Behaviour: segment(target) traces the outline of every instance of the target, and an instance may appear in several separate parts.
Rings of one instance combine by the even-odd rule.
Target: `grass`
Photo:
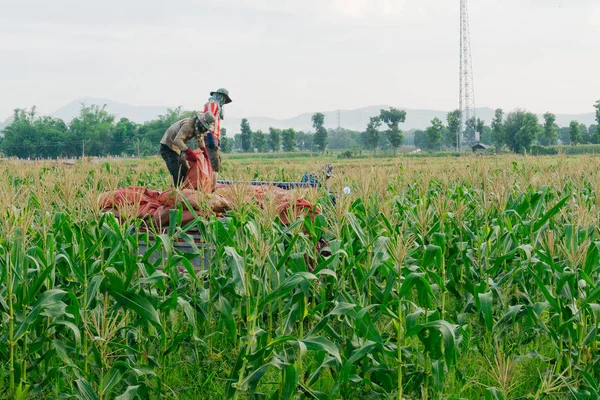
[[[197,276],[182,275],[176,267],[183,257],[170,251],[170,238],[180,227],[172,225],[158,243],[171,255],[155,264],[137,254],[139,221],[120,222],[97,208],[98,195],[118,187],[145,186],[159,191],[169,188],[170,178],[160,158],[106,163],[0,162],[0,398],[55,398],[74,396],[85,399],[132,398],[318,398],[529,399],[596,398],[600,376],[599,333],[600,311],[600,239],[597,225],[600,207],[600,156],[387,157],[350,159],[323,156],[274,158],[226,154],[220,179],[298,181],[305,172],[317,172],[326,161],[334,165],[335,176],[327,183],[338,195],[344,186],[352,187],[350,196],[339,195],[334,205],[323,191],[305,190],[298,194],[321,205],[323,216],[280,225],[274,203],[261,209],[245,204],[243,187],[232,188],[236,210],[227,215],[227,230],[217,219],[201,218],[191,224],[217,252],[209,270]],[[329,240],[330,257],[319,253],[314,245],[322,236]]]

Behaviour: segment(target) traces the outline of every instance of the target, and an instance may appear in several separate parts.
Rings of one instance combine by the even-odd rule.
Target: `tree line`
[[[124,117],[117,120],[115,116],[106,111],[106,106],[93,105],[89,106],[82,105],[79,115],[68,124],[59,118],[39,115],[35,106],[30,109],[15,109],[11,123],[2,130],[2,138],[0,138],[0,152],[7,156],[23,158],[46,158],[117,155],[121,156],[146,155],[157,154],[158,144],[167,128],[176,121],[187,116],[191,116],[193,112],[185,111],[180,107],[169,110],[155,120],[140,125]]]
[[[539,120],[536,114],[522,110],[518,110],[511,112],[506,115],[502,109],[496,109],[494,118],[488,127],[483,120],[472,118],[465,123],[465,142],[470,143],[475,143],[475,133],[479,132],[480,142],[494,147],[499,151],[506,147],[511,151],[518,153],[529,151],[533,145],[550,146],[560,144],[600,144],[600,100],[594,104],[597,123],[587,126],[577,121],[571,121],[568,127],[559,127],[556,123],[556,116],[550,112],[543,114],[543,121]],[[434,118],[427,129],[414,131],[414,145],[425,150],[433,151],[456,148],[458,132],[460,128],[460,110],[447,113],[446,124],[438,118]]]
[[[159,115],[157,119],[141,124],[136,123],[126,118],[118,119],[106,110],[106,106],[90,105],[82,105],[79,115],[67,123],[63,119],[40,115],[35,106],[30,109],[15,109],[11,123],[1,131],[0,142],[0,153],[10,157],[29,158],[49,158],[116,155],[123,156],[144,156],[157,154],[160,140],[170,125],[183,118],[192,116],[194,112],[185,110],[181,107],[170,109],[163,115]],[[242,119],[241,132],[230,139],[225,128],[221,129],[221,147],[223,152],[240,151],[305,151],[312,150],[322,152],[327,146],[328,131],[324,127],[324,114],[316,113],[313,117],[314,133],[296,132],[293,128],[282,129],[269,128],[268,134],[261,131],[252,132],[247,119]]]
[[[124,118],[118,119],[106,111],[106,106],[82,105],[79,115],[68,124],[59,118],[39,115],[34,105],[30,110],[16,109],[10,124],[3,129],[0,139],[0,153],[21,158],[46,158],[117,155],[128,156],[152,155],[158,152],[159,142],[167,128],[179,119],[193,115],[193,111],[187,111],[180,107],[169,109],[155,120],[139,124]],[[370,118],[363,132],[341,128],[329,129],[324,128],[325,118],[324,113],[314,113],[311,118],[314,132],[297,131],[292,128],[285,129],[269,128],[268,133],[261,130],[252,131],[247,118],[242,119],[239,133],[229,137],[225,128],[221,133],[221,147],[223,152],[309,151],[323,152],[327,149],[332,150],[396,150],[406,143],[406,138],[399,125],[406,121],[406,111],[393,108],[381,109],[379,114]],[[470,118],[465,124],[464,138],[467,143],[474,143],[477,132],[481,142],[499,150],[506,148],[517,153],[531,150],[532,145],[549,146],[559,144],[600,144],[600,100],[594,104],[597,124],[587,126],[573,120],[568,127],[557,127],[555,115],[547,111],[541,122],[532,112],[517,110],[507,114],[501,109],[495,110],[495,116],[489,125],[480,119]],[[456,148],[458,132],[460,128],[460,110],[455,110],[448,113],[445,121],[435,117],[427,129],[412,131],[413,145],[427,151],[452,150]]]

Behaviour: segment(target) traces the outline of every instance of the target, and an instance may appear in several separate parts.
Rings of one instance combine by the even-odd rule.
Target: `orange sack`
[[[202,190],[209,192],[212,190],[213,173],[210,162],[208,158],[201,149],[192,150],[198,157],[198,161],[189,161],[189,169],[185,177],[183,185],[186,188]]]
[[[212,188],[212,170],[209,160],[204,155],[200,149],[194,151],[199,157],[199,161],[190,162],[190,169],[186,175],[182,189],[178,191],[171,189],[160,192],[141,187],[126,187],[103,193],[99,197],[98,202],[100,209],[104,212],[113,212],[119,219],[136,218],[154,222],[155,227],[169,225],[170,210],[177,208],[179,204],[183,204],[183,213],[182,224],[186,224],[194,220],[194,214],[202,209],[201,215],[205,215],[207,210],[217,217],[222,217],[226,212],[244,204],[250,204],[264,210],[269,210],[278,215],[283,223],[287,224],[302,213],[313,216],[321,213],[320,208],[312,206],[310,202],[300,196],[293,190],[286,190],[273,186],[234,185],[234,186],[218,184],[214,193],[210,193]],[[195,212],[189,211],[183,199],[183,197]]]

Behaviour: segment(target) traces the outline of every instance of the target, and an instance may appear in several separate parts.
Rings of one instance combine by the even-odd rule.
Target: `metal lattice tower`
[[[470,36],[468,16],[467,0],[460,0],[460,82],[459,97],[460,121],[459,138],[457,138],[457,145],[458,151],[461,151],[464,143],[468,141],[465,137],[466,123],[470,118],[476,118],[475,109],[475,97],[473,79],[473,73],[471,53]],[[479,135],[475,130],[474,135],[474,139],[476,142],[480,140]]]

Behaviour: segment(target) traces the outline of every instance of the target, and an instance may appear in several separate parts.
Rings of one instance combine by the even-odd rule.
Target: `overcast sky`
[[[387,104],[399,107],[450,110],[458,106],[459,0],[143,0],[113,0],[93,1],[71,0],[0,0],[0,121],[9,116],[14,108],[36,105],[41,112],[49,113],[78,97],[90,96],[143,105],[185,106],[188,110],[202,108],[210,91],[222,86],[228,88],[234,101],[224,110],[231,116],[290,117],[303,112],[324,111]],[[600,96],[600,0],[470,0],[469,6],[476,105],[510,110],[519,107],[536,112],[575,113],[593,112],[592,105]]]

